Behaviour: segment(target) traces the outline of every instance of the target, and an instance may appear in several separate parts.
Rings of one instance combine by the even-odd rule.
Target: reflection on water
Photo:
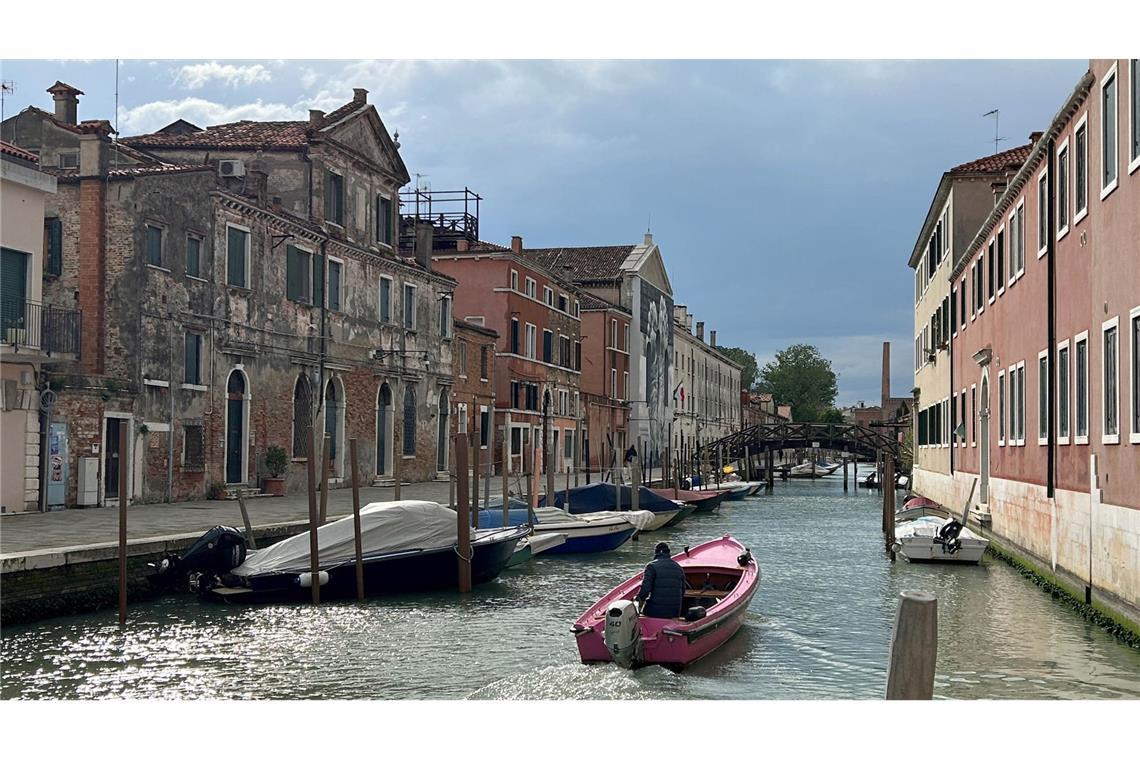
[[[843,494],[840,481],[778,483],[775,493],[725,505],[720,514],[694,515],[677,528],[653,534],[606,555],[541,559],[509,572],[465,598],[452,594],[404,596],[311,606],[226,607],[203,604],[186,595],[132,607],[130,625],[120,631],[114,610],[2,629],[2,697],[7,698],[224,698],[731,699],[877,698],[883,695],[890,630],[900,589],[925,589],[939,596],[939,644],[935,698],[1140,698],[1140,652],[1127,648],[1056,603],[1006,565],[988,559],[978,568],[888,563],[881,554],[880,503],[874,493]],[[729,532],[748,543],[761,564],[762,583],[739,634],[719,650],[679,675],[654,666],[631,673],[609,665],[581,666],[569,627],[582,610],[649,560],[654,542],[665,539],[678,549]]]

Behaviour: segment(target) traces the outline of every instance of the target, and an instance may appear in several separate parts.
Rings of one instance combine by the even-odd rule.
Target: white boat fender
[[[303,588],[312,588],[312,573],[302,573],[298,576],[300,587]],[[327,571],[320,571],[318,574],[318,581],[320,586],[323,586],[327,584],[329,580],[329,575]]]

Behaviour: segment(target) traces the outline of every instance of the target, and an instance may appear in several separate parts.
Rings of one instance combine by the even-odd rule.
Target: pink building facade
[[[977,479],[971,515],[995,536],[1092,600],[1140,623],[1140,124],[1140,86],[1137,60],[1094,60],[952,270],[950,295],[955,301],[950,389],[950,430],[963,426],[964,434],[951,442],[952,506],[961,507]]]

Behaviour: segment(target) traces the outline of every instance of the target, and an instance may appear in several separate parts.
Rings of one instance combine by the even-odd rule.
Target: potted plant
[[[281,446],[271,446],[266,450],[265,463],[269,475],[263,478],[263,487],[266,493],[275,496],[283,496],[285,492],[284,474],[288,466],[288,454]]]

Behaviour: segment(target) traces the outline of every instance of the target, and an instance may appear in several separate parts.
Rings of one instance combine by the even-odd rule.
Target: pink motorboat
[[[702,658],[730,639],[741,626],[746,611],[759,585],[760,571],[749,550],[735,538],[727,535],[672,556],[680,564],[686,576],[686,588],[682,606],[684,617],[665,619],[640,616],[634,599],[640,588],[643,574],[639,573],[609,592],[579,618],[570,630],[575,634],[582,663],[613,662],[628,668],[657,664],[677,670]]]

